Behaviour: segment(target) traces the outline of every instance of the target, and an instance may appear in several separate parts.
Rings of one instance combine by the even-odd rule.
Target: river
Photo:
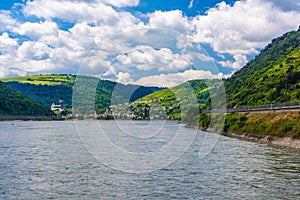
[[[0,199],[300,199],[300,155],[295,152],[274,148],[266,145],[236,139],[186,128],[181,124],[169,122],[141,122],[123,121],[119,122],[109,121],[61,121],[40,122],[32,121],[6,121],[0,123]],[[205,153],[199,156],[205,145],[208,147]],[[110,141],[111,146],[105,142]],[[113,147],[120,152],[114,151]]]

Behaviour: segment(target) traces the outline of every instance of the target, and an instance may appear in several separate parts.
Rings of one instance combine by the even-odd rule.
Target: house
[[[60,100],[59,103],[60,104],[56,104],[52,103],[51,108],[52,112],[53,111],[57,110],[61,112],[64,111],[63,100]]]

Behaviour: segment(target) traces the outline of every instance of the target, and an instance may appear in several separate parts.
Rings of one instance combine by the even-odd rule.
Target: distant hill
[[[0,115],[31,115],[45,115],[49,109],[45,106],[40,103],[37,102],[25,95],[21,93],[14,90],[10,87],[4,83],[0,81]]]
[[[73,87],[77,77],[76,75],[61,74],[61,75],[52,74],[50,75],[39,75],[0,79],[4,82],[16,90],[49,107],[53,103],[57,103],[61,98],[67,106],[72,104]],[[113,94],[119,102],[129,101],[133,101],[151,93],[163,89],[156,87],[149,87],[134,85],[126,85],[106,80],[101,80],[97,78],[93,77],[83,76],[77,76],[82,79],[84,78],[88,81],[91,80],[95,80],[97,84],[96,88],[90,88],[91,90],[96,89],[95,105],[97,113],[101,113],[105,111],[111,104],[111,98],[116,85],[118,89],[117,92],[119,94]]]
[[[225,85],[227,97],[228,107],[236,107],[260,105],[289,102],[300,102],[300,27],[297,31],[289,32],[278,38],[272,40],[270,44],[265,47],[258,56],[239,71],[225,81]]]

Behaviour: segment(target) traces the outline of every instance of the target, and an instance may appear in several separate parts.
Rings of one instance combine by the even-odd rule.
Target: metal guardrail
[[[238,108],[234,108],[228,109],[230,108],[224,109],[218,109],[208,110],[204,110],[204,113],[221,113],[240,112],[248,112],[259,111],[278,110],[295,109],[299,108],[300,110],[300,102],[289,102],[287,103],[271,104],[259,106],[243,107]]]

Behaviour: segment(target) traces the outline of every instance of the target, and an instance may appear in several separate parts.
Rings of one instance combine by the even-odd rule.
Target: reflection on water
[[[198,156],[201,143],[205,133],[199,132],[190,147],[178,160],[166,167],[153,172],[138,174],[126,173],[109,168],[96,160],[83,146],[75,129],[74,122],[68,122],[13,122],[0,122],[0,199],[245,199],[295,199],[300,198],[300,155],[296,153],[274,148],[264,145],[225,137],[221,137],[212,152],[202,159]],[[168,127],[172,130],[176,124],[168,123]],[[164,144],[166,140],[160,140],[157,144]],[[109,126],[111,122],[99,122]],[[168,134],[168,130],[162,130],[164,134]],[[153,144],[151,140],[147,145]]]

